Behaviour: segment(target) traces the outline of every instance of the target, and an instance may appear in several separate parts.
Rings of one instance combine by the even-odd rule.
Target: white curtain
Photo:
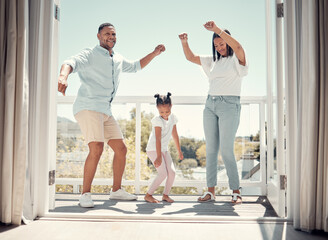
[[[53,52],[53,46],[57,41],[53,39],[54,7],[54,0],[0,0],[0,120],[0,222],[8,224],[21,224],[21,220],[32,220],[38,216],[42,216],[48,208],[49,200],[48,171],[54,169],[54,163],[56,143],[56,82],[51,81],[57,67]]]
[[[27,65],[28,61],[27,43],[28,43],[27,29],[28,25],[27,2],[23,1],[13,1],[7,0],[1,2],[1,31],[0,35],[1,47],[1,60],[0,64],[1,68],[0,73],[1,78],[0,97],[0,114],[1,118],[0,127],[0,162],[1,166],[0,175],[0,206],[1,222],[8,223],[20,224],[21,220],[23,204],[24,188],[26,165],[28,150],[28,98],[29,96],[28,69]]]
[[[327,46],[328,38],[328,2],[324,0],[306,0],[300,1],[286,0],[286,49],[287,53],[286,64],[286,87],[287,91],[286,98],[287,104],[288,148],[290,162],[289,169],[290,182],[289,186],[290,206],[290,216],[293,220],[295,228],[306,231],[319,230],[328,231],[328,148],[328,77],[327,73],[328,65],[328,50]]]

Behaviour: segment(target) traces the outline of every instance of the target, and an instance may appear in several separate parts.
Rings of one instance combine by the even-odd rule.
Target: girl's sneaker
[[[94,207],[94,204],[91,198],[91,194],[92,193],[89,192],[85,193],[80,196],[79,203],[80,207],[89,208],[90,208]]]

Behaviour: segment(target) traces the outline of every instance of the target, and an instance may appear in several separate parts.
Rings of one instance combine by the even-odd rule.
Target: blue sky
[[[206,96],[208,88],[208,82],[200,67],[187,61],[184,56],[178,34],[185,31],[189,34],[189,44],[194,53],[200,55],[211,55],[211,41],[212,33],[206,30],[202,25],[209,20],[214,20],[220,27],[229,29],[232,34],[242,45],[246,51],[249,62],[249,75],[243,79],[242,96],[261,96],[266,95],[266,62],[265,27],[265,1],[261,0],[206,0],[202,1],[188,0],[169,0],[165,1],[147,0],[140,0],[136,1],[128,0],[113,1],[109,0],[61,0],[61,8],[59,52],[59,64],[72,55],[76,54],[86,47],[93,47],[98,44],[97,33],[98,26],[104,22],[110,22],[116,27],[117,35],[117,43],[114,49],[128,59],[134,60],[142,58],[153,50],[159,44],[166,45],[166,51],[140,72],[131,74],[123,74],[117,95],[152,95],[169,91],[175,95],[189,95]],[[77,74],[72,74],[69,79],[68,95],[76,95],[79,84]]]
[[[156,93],[165,93],[169,91],[175,96],[207,96],[208,82],[206,77],[199,66],[189,62],[185,59],[178,33],[187,32],[189,36],[189,44],[193,52],[198,55],[211,55],[211,44],[212,32],[207,31],[203,26],[206,21],[213,20],[219,27],[228,29],[232,34],[244,47],[249,64],[249,75],[243,79],[241,96],[266,96],[266,50],[265,27],[265,1],[261,0],[196,0],[169,0],[165,1],[147,0],[122,0],[118,1],[106,0],[60,0],[59,50],[59,66],[69,57],[76,54],[86,47],[91,48],[98,44],[97,31],[100,24],[108,21],[115,26],[117,34],[117,42],[114,50],[130,60],[140,59],[152,51],[159,44],[165,44],[166,51],[156,58],[144,69],[136,73],[122,74],[120,84],[117,95],[142,96],[152,96]],[[195,136],[201,139],[203,135],[202,126],[202,110],[197,108],[199,112],[192,122],[200,125],[195,131],[192,125],[184,125],[182,129],[185,135]],[[68,83],[67,95],[76,95],[79,85],[78,74],[70,74]],[[70,106],[58,108],[58,114],[73,119]],[[242,122],[239,131],[241,136],[255,129],[247,123],[244,128]],[[180,122],[184,123],[189,120],[182,117]]]

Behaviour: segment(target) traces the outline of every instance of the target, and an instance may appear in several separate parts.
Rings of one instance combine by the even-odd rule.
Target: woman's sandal
[[[232,196],[232,201],[231,199],[232,203],[233,203],[237,204],[242,203],[242,198],[240,193],[233,193]]]
[[[215,201],[215,196],[210,192],[205,192],[199,199],[198,197],[198,202],[211,202]],[[209,199],[203,200],[208,194],[210,197]]]

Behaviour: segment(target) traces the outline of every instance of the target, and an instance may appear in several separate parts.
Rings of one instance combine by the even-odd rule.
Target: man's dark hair
[[[154,96],[156,99],[156,103],[157,107],[159,105],[165,105],[167,104],[172,105],[171,98],[170,99],[171,93],[169,92],[168,91],[167,95],[165,95],[155,94]]]
[[[105,27],[111,27],[115,28],[113,24],[109,23],[104,23],[100,25],[98,29],[98,33],[100,33],[101,30]]]
[[[216,51],[214,44],[214,39],[217,38],[222,38],[216,33],[214,33],[212,39],[212,44],[213,60],[215,62],[217,57],[218,61],[219,60],[221,56],[221,54],[220,53]],[[227,56],[231,56],[233,55],[233,51],[231,47],[227,44]],[[226,29],[224,30],[227,34],[231,35],[230,32]]]

